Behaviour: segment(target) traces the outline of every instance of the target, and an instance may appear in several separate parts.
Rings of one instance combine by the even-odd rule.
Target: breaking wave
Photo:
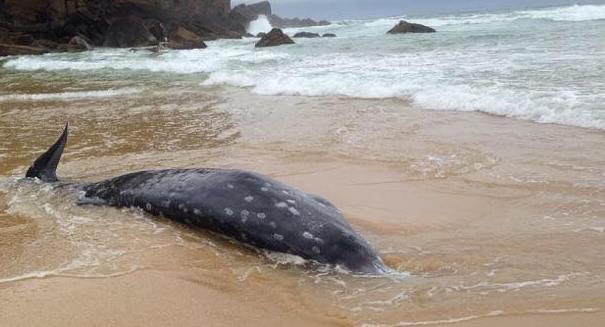
[[[349,21],[318,28],[317,32],[335,32],[339,39],[301,39],[293,46],[257,50],[250,39],[212,41],[205,50],[166,51],[158,55],[144,50],[133,52],[126,50],[102,49],[80,54],[54,54],[10,58],[1,63],[4,69],[20,71],[68,71],[72,73],[110,75],[148,73],[195,75],[202,87],[224,85],[246,88],[259,95],[336,96],[376,99],[397,97],[403,98],[419,108],[445,110],[476,111],[533,121],[605,129],[605,85],[601,71],[605,70],[603,34],[605,29],[605,5],[578,5],[565,7],[486,14],[469,14],[418,19],[414,20],[439,27],[440,32],[432,35],[386,36],[385,31],[401,17],[366,21]],[[63,99],[125,95],[136,93],[134,89],[82,92],[67,92],[52,94],[26,94],[0,95],[0,101]],[[250,25],[250,32],[268,28],[269,22],[261,17]],[[591,28],[574,29],[559,25],[593,20]]]

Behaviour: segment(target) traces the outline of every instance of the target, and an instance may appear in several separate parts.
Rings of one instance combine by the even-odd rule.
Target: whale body
[[[203,228],[257,248],[295,255],[324,264],[335,265],[356,273],[377,274],[387,270],[376,252],[349,224],[338,209],[327,200],[315,195],[309,194],[266,176],[249,171],[220,169],[168,169],[136,172],[94,183],[83,184],[80,188],[84,193],[81,204],[91,203],[119,207],[133,207],[142,209],[152,215],[164,217],[197,228]],[[61,136],[49,150],[37,159],[27,172],[26,177],[40,179],[46,182],[57,182],[56,169],[67,140],[68,130],[67,125]]]

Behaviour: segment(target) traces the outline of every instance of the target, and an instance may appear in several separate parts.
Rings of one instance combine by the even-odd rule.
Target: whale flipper
[[[46,152],[36,159],[32,165],[28,170],[25,177],[32,178],[38,178],[45,182],[57,182],[56,170],[67,141],[68,135],[68,124],[67,122],[61,135],[58,139]]]

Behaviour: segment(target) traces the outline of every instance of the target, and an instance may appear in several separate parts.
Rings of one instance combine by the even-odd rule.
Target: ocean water
[[[44,71],[59,75],[64,73],[90,75],[111,80],[132,80],[126,89],[62,90],[55,95],[14,94],[0,88],[0,102],[29,98],[33,100],[48,97],[99,96],[133,92],[149,87],[140,77],[141,73],[160,73],[164,83],[170,83],[181,75],[187,75],[199,81],[200,88],[224,85],[246,88],[252,93],[264,95],[335,96],[376,99],[387,98],[402,98],[413,106],[430,110],[477,111],[531,121],[605,129],[605,5],[576,5],[533,10],[426,17],[396,17],[373,20],[338,21],[329,26],[286,30],[289,35],[301,30],[322,33],[335,33],[339,37],[332,39],[296,39],[296,45],[262,49],[254,49],[255,39],[209,41],[208,50],[170,51],[157,55],[142,51],[134,53],[127,50],[102,49],[80,54],[53,54],[12,58],[0,61],[1,71],[21,72]],[[414,35],[385,35],[401,18],[435,27],[439,33]],[[250,31],[256,33],[269,28],[266,18],[250,24]],[[159,78],[153,75],[147,75],[152,80]]]

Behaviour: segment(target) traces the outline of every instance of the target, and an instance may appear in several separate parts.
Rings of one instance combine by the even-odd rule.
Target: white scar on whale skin
[[[280,203],[276,203],[275,206],[275,207],[280,208],[286,208],[289,206],[284,202],[278,202]]]
[[[305,232],[301,235],[305,238],[308,239],[312,239],[314,238],[313,234],[312,234],[308,232]]]
[[[262,212],[258,213],[257,212],[257,217],[260,219],[264,219],[266,218],[266,214]]]
[[[234,213],[234,211],[233,210],[229,208],[225,208],[224,210],[225,212],[228,216],[232,216]]]
[[[250,195],[246,197],[243,199],[247,202],[252,202],[254,199],[254,197]]]
[[[295,208],[294,207],[290,207],[289,210],[293,215],[298,216],[300,215],[299,211]]]
[[[242,210],[241,212],[241,216],[242,220],[241,218],[242,223],[246,223],[250,214],[251,213],[247,210]]]
[[[273,238],[279,241],[283,241],[284,240],[284,236],[279,234],[275,234],[274,233]]]

